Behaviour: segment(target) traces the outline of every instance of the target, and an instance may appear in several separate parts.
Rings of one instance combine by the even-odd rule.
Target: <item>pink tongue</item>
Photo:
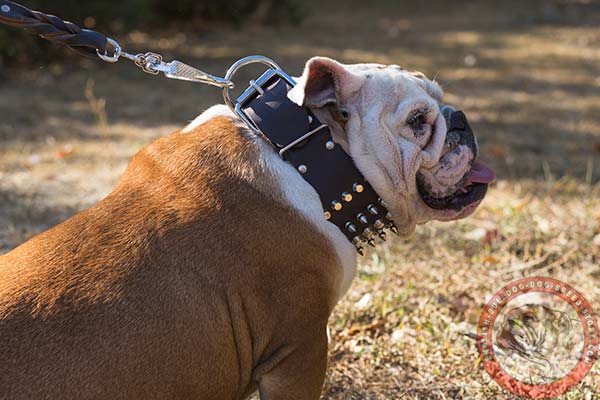
[[[489,183],[495,181],[495,173],[491,169],[480,162],[476,161],[473,165],[471,170],[466,180],[470,183]]]

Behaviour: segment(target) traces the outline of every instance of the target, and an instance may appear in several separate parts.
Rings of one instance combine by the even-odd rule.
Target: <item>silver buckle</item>
[[[249,82],[250,85],[233,103],[230,96],[230,87],[227,86],[223,87],[223,94],[224,100],[228,107],[252,130],[257,133],[263,134],[260,130],[242,109],[246,104],[257,96],[264,93],[264,89],[273,79],[277,77],[281,78],[292,87],[296,85],[295,80],[279,68],[279,66],[272,60],[263,56],[250,56],[239,60],[230,67],[225,76],[225,80],[230,81],[237,71],[241,68],[249,64],[258,63],[266,65],[270,68],[266,71],[257,79]]]
[[[279,68],[279,66],[272,60],[263,56],[249,56],[238,61],[231,66],[223,79],[230,82],[232,78],[238,70],[244,66],[255,63],[264,64],[271,67],[261,75],[258,79],[249,81],[249,86],[236,100],[234,104],[231,100],[228,86],[223,87],[223,91],[224,101],[235,114],[251,129],[255,132],[265,136],[258,127],[248,116],[244,111],[243,107],[257,96],[264,94],[264,88],[268,86],[275,78],[281,78],[292,87],[296,85],[295,80]],[[306,139],[328,126],[323,124],[301,136],[279,150],[279,156],[284,160],[284,153]]]

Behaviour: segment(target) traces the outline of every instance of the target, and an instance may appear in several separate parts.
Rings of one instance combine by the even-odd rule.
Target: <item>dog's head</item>
[[[544,356],[554,350],[562,336],[569,336],[573,328],[572,322],[566,313],[538,304],[528,304],[523,306],[513,309],[506,313],[497,337],[498,346],[506,352],[514,352],[527,359],[533,353]]]
[[[420,73],[407,71],[395,65],[364,64],[344,65],[327,58],[317,57],[308,61],[297,86],[290,91],[289,96],[296,103],[311,108],[320,119],[331,127],[335,139],[350,155],[361,172],[386,203],[399,230],[408,235],[416,225],[432,220],[450,220],[462,218],[472,213],[484,197],[489,182],[493,179],[493,173],[475,160],[477,153],[477,143],[470,129],[453,131],[447,136],[447,124],[440,103],[443,93],[440,87]],[[460,120],[453,123],[461,125]]]

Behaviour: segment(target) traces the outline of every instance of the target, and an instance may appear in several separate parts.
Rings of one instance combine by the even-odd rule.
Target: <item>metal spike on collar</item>
[[[368,220],[364,214],[361,213],[357,215],[357,220],[363,224],[367,224],[368,222]]]
[[[363,243],[363,239],[360,236],[356,235],[358,236],[354,236],[352,240],[352,244],[354,245],[357,252],[362,256],[364,256],[363,247],[360,245]]]
[[[352,239],[352,243],[355,247],[358,254],[364,257],[364,248],[363,246],[365,243],[372,247],[376,247],[375,234],[383,241],[387,241],[387,235],[383,228],[368,227],[363,230],[362,235],[357,235]],[[396,227],[393,223],[389,224],[388,229],[395,234],[398,235],[398,231]]]
[[[355,233],[357,232],[356,227],[355,225],[349,222],[347,222],[345,226],[347,230],[351,233]]]

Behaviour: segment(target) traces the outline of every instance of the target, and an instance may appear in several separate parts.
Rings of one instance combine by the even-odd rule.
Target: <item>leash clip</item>
[[[114,63],[122,57],[126,58],[132,61],[145,72],[154,75],[158,75],[161,71],[168,78],[208,84],[226,89],[231,89],[235,86],[232,81],[225,78],[221,78],[211,75],[182,62],[175,60],[168,62],[164,61],[162,55],[153,52],[141,53],[135,55],[125,52],[115,39],[107,38],[107,42],[113,50],[111,55],[106,51],[103,53],[97,52],[98,57],[105,62]]]

